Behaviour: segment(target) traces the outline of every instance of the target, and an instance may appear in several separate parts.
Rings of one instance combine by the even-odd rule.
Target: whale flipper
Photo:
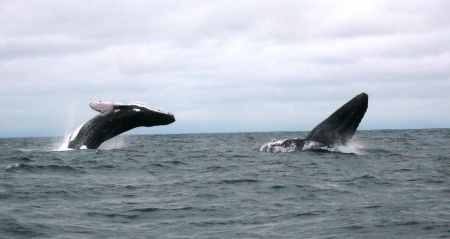
[[[120,103],[110,102],[106,102],[99,101],[95,102],[91,102],[89,105],[92,109],[99,112],[103,114],[107,114],[112,112],[115,110],[119,109],[124,106],[127,106],[125,105]]]

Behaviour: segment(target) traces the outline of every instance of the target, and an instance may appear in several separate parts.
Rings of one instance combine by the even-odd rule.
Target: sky
[[[0,137],[66,136],[98,113],[89,108],[89,102],[101,100],[125,103],[136,101],[145,102],[149,107],[169,111],[175,115],[176,122],[167,126],[133,129],[132,134],[172,134],[229,132],[308,131],[353,97],[362,92],[369,94],[369,108],[358,129],[364,130],[381,129],[450,128],[450,1],[401,1],[307,1],[218,1],[127,1],[94,0],[84,1],[1,0],[0,8]]]

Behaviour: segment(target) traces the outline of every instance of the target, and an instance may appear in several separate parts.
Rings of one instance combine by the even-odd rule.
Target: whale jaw
[[[368,106],[368,95],[365,93],[361,93],[349,101],[338,109],[332,114],[313,129],[305,138],[306,141],[313,141],[327,145],[344,145],[350,140],[351,140],[367,110]]]
[[[368,95],[365,93],[361,93],[342,106],[327,118],[315,127],[311,131],[306,137],[305,139],[291,139],[287,138],[283,140],[275,140],[264,145],[260,149],[260,151],[271,152],[280,152],[301,151],[304,147],[309,148],[304,145],[322,148],[332,147],[336,145],[345,145],[351,140],[367,110],[368,106]]]

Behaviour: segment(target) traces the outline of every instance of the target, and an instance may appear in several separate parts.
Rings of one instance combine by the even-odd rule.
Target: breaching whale
[[[361,93],[342,106],[327,118],[319,124],[303,139],[296,138],[292,139],[287,138],[282,140],[275,140],[264,145],[260,149],[260,151],[270,152],[303,150],[306,144],[314,144],[320,147],[331,147],[337,145],[345,145],[350,140],[351,140],[357,129],[368,107],[368,95],[365,93]]]
[[[150,109],[144,104],[136,102],[128,104],[124,104],[112,102],[105,102],[100,101],[96,102],[91,102],[89,106],[100,113],[79,127],[75,132],[70,135],[69,140],[68,147],[72,149],[78,149],[83,146],[85,146],[89,149],[96,149],[105,141],[131,129],[143,126],[147,127],[172,124],[175,120],[174,115],[168,112],[164,112],[160,110]]]

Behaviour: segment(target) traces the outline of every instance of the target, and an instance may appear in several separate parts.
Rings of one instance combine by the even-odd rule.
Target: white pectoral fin
[[[117,104],[118,103],[110,102],[105,102],[100,101],[96,102],[91,102],[89,105],[92,109],[99,112],[105,114],[109,114],[107,113],[113,112],[114,108]],[[121,105],[120,103],[119,105]]]

